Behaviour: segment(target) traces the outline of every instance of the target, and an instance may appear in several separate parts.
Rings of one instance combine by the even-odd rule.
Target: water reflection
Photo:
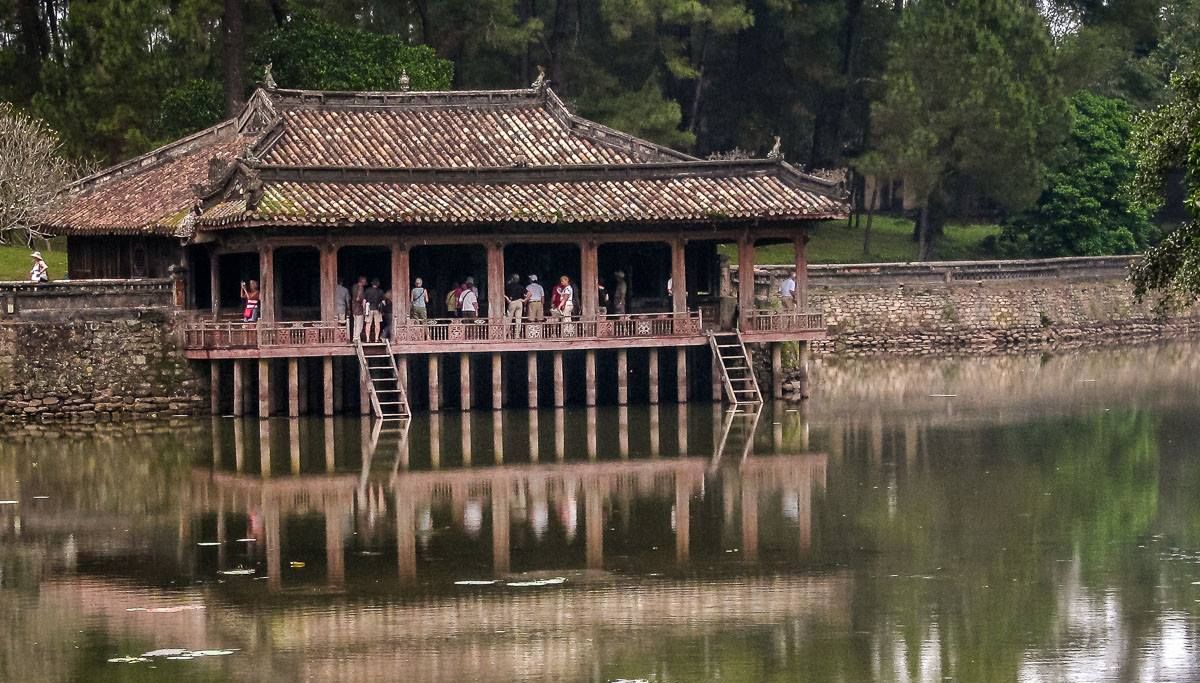
[[[1194,411],[1200,374],[1194,347],[1175,346],[1077,356],[864,364],[858,385],[850,367],[820,366],[813,376],[826,387],[805,409],[773,404],[755,418],[701,406],[439,415],[399,428],[356,420],[182,421],[144,430],[15,433],[0,448],[0,501],[0,546],[0,680],[280,680],[679,681],[1194,680],[1200,677],[1200,467]],[[121,664],[106,660],[160,648],[233,649],[231,656]]]

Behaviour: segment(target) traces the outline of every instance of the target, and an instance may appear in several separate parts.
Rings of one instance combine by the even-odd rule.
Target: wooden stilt
[[[259,359],[258,364],[258,414],[260,418],[264,418],[269,417],[271,408],[270,401],[271,394],[270,371],[270,361],[267,359]]]
[[[558,408],[555,412],[555,423],[554,427],[555,443],[555,459],[561,463],[565,457],[565,411]]]
[[[502,484],[493,486],[491,491],[493,558],[493,568],[495,573],[504,574],[510,572],[510,516],[509,497],[507,485]]]
[[[260,465],[260,475],[263,477],[270,477],[272,473],[272,453],[271,430],[271,421],[262,418],[259,422],[259,443]]]
[[[677,400],[685,403],[688,399],[687,355],[687,347],[676,347],[677,373]]]
[[[503,383],[502,356],[499,352],[491,354],[492,406],[493,410],[500,410],[503,406]]]
[[[619,349],[617,352],[617,379],[618,401],[619,406],[628,404],[628,357],[626,349]]]
[[[336,468],[336,451],[335,426],[332,418],[328,417],[323,421],[324,450],[326,473],[333,473]]]
[[[598,457],[597,416],[597,409],[593,406],[589,406],[586,411],[587,429],[587,454],[589,460],[594,460]]]
[[[326,557],[326,579],[328,586],[339,587],[345,583],[345,567],[344,536],[336,499],[326,499],[324,510]]]
[[[309,396],[310,392],[309,389],[310,365],[307,359],[302,358],[298,360],[299,364],[298,391],[299,389],[299,415],[305,415],[311,414]]]
[[[809,395],[809,372],[810,350],[809,342],[801,340],[798,344],[798,380],[800,384],[800,389],[799,393],[802,398],[807,398]]]
[[[235,359],[233,363],[233,415],[237,417],[243,416],[245,411],[245,396],[244,396],[246,380],[244,373],[246,361]]]
[[[603,540],[604,523],[603,516],[604,492],[599,481],[589,480],[584,484],[585,492],[585,545],[586,565],[588,569],[603,569]]]
[[[333,380],[331,384],[333,392],[333,413],[341,413],[345,408],[345,357],[337,357],[333,359]]]
[[[777,399],[783,398],[783,381],[782,358],[782,344],[778,342],[770,343],[771,360],[772,388],[773,396]]]
[[[371,414],[370,385],[370,380],[367,372],[360,367],[359,370],[359,407],[361,416],[367,416]]]
[[[471,410],[471,401],[472,397],[471,386],[471,360],[469,354],[464,353],[459,355],[460,369],[460,405],[462,410],[467,411]]]
[[[675,513],[676,559],[679,564],[687,564],[690,554],[690,512],[691,482],[681,474],[677,474],[675,484]]]
[[[565,404],[565,383],[563,361],[563,355],[561,351],[554,351],[553,356],[554,403],[555,408],[562,408]]]
[[[220,377],[220,360],[213,360],[209,362],[210,372],[210,400],[211,414],[215,416],[221,414],[220,393],[221,386]]]
[[[659,399],[660,378],[659,359],[659,350],[651,347],[648,351],[648,396],[650,404],[659,404]]]
[[[722,376],[721,364],[715,354],[712,357],[711,371],[712,389],[712,401],[719,404],[723,398],[724,387]]]
[[[619,456],[623,459],[629,458],[629,415],[627,406],[621,405],[618,409],[618,446]]]
[[[322,359],[322,372],[323,414],[331,417],[334,413],[334,361],[333,357],[326,357]]]
[[[409,393],[408,368],[408,358],[404,355],[398,355],[395,360],[398,374],[398,379],[400,386],[404,391],[404,395],[407,397]]]
[[[752,478],[748,477],[742,480],[741,497],[742,545],[742,560],[747,561],[755,561],[758,557],[758,508],[757,487],[755,482]]]
[[[288,417],[299,417],[299,358],[292,357],[287,359],[288,391],[288,404],[287,411]]]
[[[528,414],[528,424],[529,450],[530,462],[534,463],[538,462],[540,455],[540,434],[538,414],[537,410],[530,410]]]
[[[439,356],[431,353],[428,357],[428,398],[429,410],[436,413],[440,408]]]
[[[587,350],[585,353],[586,399],[585,401],[587,406],[596,406],[596,377],[597,373],[596,369],[597,365],[596,350]]]
[[[538,373],[537,352],[527,352],[527,359],[528,383],[528,407],[535,410],[538,406]]]
[[[291,472],[294,475],[299,475],[302,467],[300,433],[300,421],[293,419],[288,421],[288,450],[290,458]]]

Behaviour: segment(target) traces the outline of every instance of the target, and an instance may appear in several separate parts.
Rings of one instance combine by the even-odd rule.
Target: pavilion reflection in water
[[[696,543],[710,559],[756,562],[762,545],[787,549],[791,557],[807,555],[812,543],[812,496],[825,488],[826,455],[807,453],[808,429],[802,412],[778,407],[764,414],[730,414],[713,407],[711,435],[698,433],[696,426],[710,420],[684,404],[658,410],[598,409],[426,417],[402,429],[368,420],[213,420],[212,464],[196,466],[182,504],[180,548],[196,573],[254,569],[272,591],[294,582],[311,588],[322,564],[325,585],[340,590],[347,582],[347,561],[364,563],[363,575],[378,579],[377,563],[394,555],[400,583],[412,583],[437,572],[492,578],[522,572],[606,569],[635,554],[639,565],[660,563],[665,571],[688,567]],[[763,539],[759,520],[769,516],[770,539]],[[452,556],[452,569],[437,560]]]

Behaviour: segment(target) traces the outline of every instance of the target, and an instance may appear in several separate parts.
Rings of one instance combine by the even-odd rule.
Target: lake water
[[[770,404],[757,417],[726,414],[706,404],[417,417],[404,433],[358,420],[191,420],[89,432],[15,431],[0,444],[0,681],[81,681],[1184,681],[1200,677],[1200,346],[1176,344],[1061,356],[823,362],[814,369],[814,398],[803,406]]]

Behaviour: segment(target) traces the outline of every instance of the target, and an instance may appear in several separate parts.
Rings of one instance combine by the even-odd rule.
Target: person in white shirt
[[[48,267],[39,251],[34,251],[31,255],[33,262],[29,277],[31,282],[38,283],[49,282],[48,273]]]
[[[526,288],[526,292],[528,304],[527,309],[527,317],[532,322],[539,322],[543,319],[544,313],[544,301],[545,293],[543,287],[539,284],[537,275],[531,274],[528,278],[529,282]]]
[[[796,310],[795,289],[796,291],[796,272],[792,271],[790,276],[782,281],[779,287],[779,294],[784,310],[791,312]]]
[[[564,275],[560,279],[559,285],[555,288],[554,307],[552,313],[557,317],[561,319],[569,319],[573,313],[574,307],[574,293],[568,276]]]
[[[478,317],[478,292],[472,277],[468,277],[464,284],[463,290],[460,296],[458,309],[460,317],[467,318],[474,318]]]

